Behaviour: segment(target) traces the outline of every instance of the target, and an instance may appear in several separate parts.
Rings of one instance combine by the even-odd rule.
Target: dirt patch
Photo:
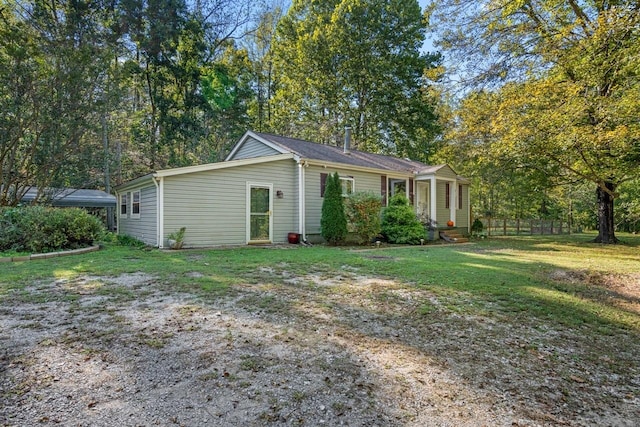
[[[551,272],[549,276],[552,280],[573,285],[584,284],[588,286],[582,291],[582,295],[588,298],[599,299],[605,299],[610,303],[626,310],[640,314],[640,273],[628,274],[613,274],[582,270],[565,270],[559,269]]]
[[[225,296],[213,298],[196,292],[171,292],[150,275],[137,273],[115,277],[88,277],[37,283],[0,307],[0,426],[59,425],[96,426],[178,425],[189,426],[339,425],[360,426],[544,426],[634,425],[640,415],[640,374],[637,364],[638,344],[616,335],[597,343],[587,343],[577,331],[546,325],[505,324],[496,318],[464,315],[447,309],[447,298],[396,281],[365,276],[353,268],[333,277],[319,271],[296,276],[283,264],[258,270],[259,274],[272,280],[237,286]]]

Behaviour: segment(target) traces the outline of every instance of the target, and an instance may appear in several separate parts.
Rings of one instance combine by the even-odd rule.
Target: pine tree
[[[347,222],[342,194],[342,188],[340,179],[337,172],[332,175],[327,176],[325,188],[324,197],[321,213],[321,235],[329,244],[336,245],[344,241],[347,234]]]

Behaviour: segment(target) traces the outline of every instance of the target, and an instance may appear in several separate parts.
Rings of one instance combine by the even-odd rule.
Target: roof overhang
[[[191,166],[171,169],[159,170],[153,174],[154,178],[164,177],[209,171],[256,164],[272,162],[290,159],[294,159],[294,155],[290,153],[251,158],[213,163],[206,164],[195,166]]]
[[[343,163],[301,158],[298,162],[310,165],[330,168],[351,170],[356,171],[373,173],[390,176],[406,177],[411,178],[415,176],[415,173],[411,171],[402,171],[367,167],[351,165]]]
[[[276,155],[227,161],[193,166],[160,170],[140,177],[122,184],[115,188],[116,192],[121,192],[129,189],[138,187],[142,184],[148,182],[150,183],[160,178],[181,175],[218,170],[249,165],[273,162],[292,159],[296,161],[296,157],[290,153]]]

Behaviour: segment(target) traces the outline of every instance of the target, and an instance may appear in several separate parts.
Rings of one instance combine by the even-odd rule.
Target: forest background
[[[640,227],[640,53],[640,6],[638,1],[561,0],[511,1],[299,0],[0,0],[0,205],[16,205],[30,185],[40,189],[65,187],[105,189],[158,169],[220,161],[248,128],[339,146],[346,125],[353,127],[353,148],[415,159],[431,164],[446,163],[471,180],[473,217],[542,218],[567,220],[575,227],[599,229],[599,241],[615,243],[614,230],[637,231]]]

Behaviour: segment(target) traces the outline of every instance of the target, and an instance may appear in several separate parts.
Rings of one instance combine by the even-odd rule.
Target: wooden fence
[[[505,236],[510,235],[539,235],[562,234],[571,234],[571,230],[568,222],[560,220],[521,219],[509,219],[487,218],[482,218],[483,228],[483,234],[488,236],[495,235],[493,236],[501,235]]]

